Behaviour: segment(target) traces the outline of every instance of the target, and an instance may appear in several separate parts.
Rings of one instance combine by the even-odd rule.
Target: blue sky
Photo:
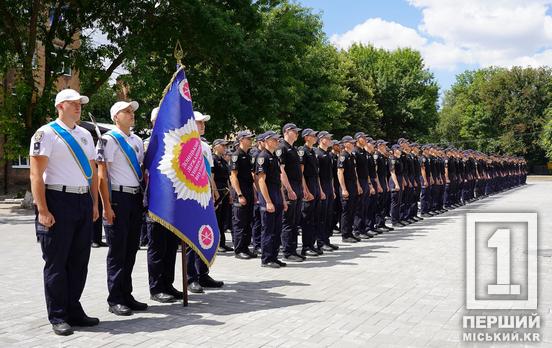
[[[491,66],[540,66],[552,64],[552,0],[388,0],[384,1],[366,0],[298,0],[299,3],[322,15],[324,30],[334,45],[345,49],[355,42],[370,43],[376,46],[391,49],[399,47],[410,47],[420,50],[429,69],[433,72],[441,87],[441,93],[455,81],[455,76],[467,69]]]

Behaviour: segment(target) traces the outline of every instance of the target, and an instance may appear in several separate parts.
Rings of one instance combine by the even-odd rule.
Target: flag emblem
[[[191,101],[191,94],[188,81],[189,80],[185,79],[181,81],[179,85],[179,91],[182,97],[188,101]]]
[[[174,130],[170,130],[164,134],[165,152],[158,166],[159,171],[170,179],[178,199],[192,199],[198,202],[204,208],[208,206],[211,196],[209,185],[209,180],[202,153],[202,147],[199,138],[199,134],[196,128],[194,120],[190,119],[183,127]]]
[[[214,235],[213,231],[211,227],[207,225],[203,225],[200,229],[198,238],[200,246],[204,249],[209,249],[213,246],[214,240]]]

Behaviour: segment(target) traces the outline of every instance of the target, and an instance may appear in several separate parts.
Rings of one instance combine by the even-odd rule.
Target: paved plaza
[[[41,252],[34,233],[33,216],[1,208],[0,225],[0,347],[187,347],[325,347],[447,347],[470,346],[462,341],[462,317],[465,313],[465,212],[539,212],[539,311],[542,321],[540,346],[552,347],[552,203],[552,182],[533,178],[527,186],[493,196],[469,205],[354,245],[341,245],[338,235],[331,241],[342,246],[338,251],[278,270],[260,267],[260,260],[239,260],[230,255],[219,255],[211,271],[212,276],[227,283],[222,290],[209,290],[204,294],[191,294],[189,307],[184,308],[181,304],[159,304],[148,299],[146,249],[139,250],[134,273],[134,295],[137,300],[148,302],[149,309],[129,317],[117,317],[107,311],[106,260],[107,248],[92,249],[88,278],[82,301],[88,315],[101,318],[100,326],[90,328],[77,328],[73,336],[61,337],[54,335],[47,320],[43,293]],[[176,288],[181,289],[180,253],[178,257]]]

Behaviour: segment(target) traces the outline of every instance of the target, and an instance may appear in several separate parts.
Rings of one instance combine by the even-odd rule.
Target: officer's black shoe
[[[190,291],[192,293],[202,293],[204,292],[203,288],[200,284],[200,283],[195,281],[193,282],[188,284],[188,291]]]
[[[433,215],[431,215],[428,213],[422,213],[421,216],[423,217],[427,217],[428,218],[432,216]]]
[[[275,262],[276,263],[281,267],[286,267],[287,265],[286,263],[281,261],[277,259]]]
[[[220,245],[217,249],[217,251],[221,253],[225,253],[227,251],[225,247],[221,246]]]
[[[385,225],[383,226],[382,227],[382,228],[387,229],[389,231],[393,231],[394,229],[394,228],[390,226]]]
[[[248,254],[243,252],[241,253],[235,254],[235,257],[239,259],[251,259],[251,256]]]
[[[87,327],[95,326],[99,324],[99,319],[94,317],[90,317],[85,315],[83,317],[77,318],[72,318],[68,320],[68,324],[72,326]]]
[[[322,247],[321,245],[321,250],[328,252],[333,252],[334,249],[328,245],[323,245]]]
[[[371,231],[367,231],[366,234],[368,236],[371,238],[377,236],[378,234],[378,232],[370,230]]]
[[[178,291],[178,290],[171,286],[170,286],[167,292],[167,294],[172,295],[175,299],[180,300],[178,299],[183,299],[184,295],[185,294],[181,291]]]
[[[416,219],[419,221],[423,221],[425,219],[423,217],[417,216],[416,215]]]
[[[410,218],[406,220],[410,223],[414,223],[418,221],[412,218]]]
[[[225,282],[215,280],[211,277],[209,275],[205,275],[201,277],[200,276],[199,283],[202,287],[209,288],[219,288],[223,287],[224,283]]]
[[[170,303],[175,302],[176,298],[176,297],[170,294],[166,293],[158,293],[156,294],[152,294],[150,297],[150,299],[161,303]]]
[[[52,324],[52,328],[54,332],[56,335],[65,336],[71,335],[73,334],[73,330],[71,326],[68,323],[64,322],[60,322],[62,323]]]
[[[258,254],[254,252],[252,252],[248,250],[245,253],[251,257],[249,258],[257,258]]]
[[[128,307],[124,305],[120,304],[116,304],[116,305],[109,306],[109,312],[119,316],[128,316],[132,315],[132,310]]]
[[[107,247],[108,245],[108,244],[102,241],[100,241],[95,244],[98,244],[99,247]]]
[[[234,248],[226,245],[221,246],[227,251],[234,251]]]
[[[316,251],[309,249],[305,249],[307,250],[302,250],[301,253],[302,256],[313,256],[311,257],[319,256],[319,255]]]
[[[148,306],[146,303],[143,303],[138,301],[133,298],[132,298],[128,301],[127,302],[127,307],[134,311],[143,311],[147,310]]]
[[[358,233],[354,235],[354,239],[355,238],[359,241],[364,239],[364,240],[372,238],[367,235],[368,234],[362,233]]]
[[[339,248],[340,247],[331,243],[328,243],[327,245],[334,250],[338,250]]]
[[[254,248],[253,252],[258,255],[262,254],[262,251],[260,247],[255,247],[257,248]]]
[[[347,238],[343,238],[342,241],[346,243],[356,243],[358,242],[357,239],[356,239],[352,237],[345,237]]]
[[[274,262],[269,262],[267,263],[261,263],[261,267],[275,268],[276,269],[280,268],[280,265],[278,263]]]
[[[293,262],[303,262],[304,260],[303,258],[297,255],[292,255],[294,254],[288,256],[284,256],[284,258],[286,261]]]
[[[319,247],[315,247],[314,249],[310,249],[314,251],[319,255],[323,255],[323,250]]]
[[[381,234],[385,232],[389,231],[389,230],[382,227],[377,227],[379,228],[374,229],[373,233],[374,232],[377,234]]]

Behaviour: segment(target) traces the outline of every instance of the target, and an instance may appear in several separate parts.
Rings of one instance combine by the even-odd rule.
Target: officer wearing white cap
[[[187,254],[187,258],[188,290],[193,293],[202,293],[204,287],[215,288],[220,288],[225,284],[221,281],[217,281],[209,276],[209,268],[190,247]],[[217,201],[219,196],[212,173],[212,168],[214,164],[211,150],[208,144],[202,139],[201,141],[202,151],[210,181],[211,187],[213,194],[213,201]],[[198,111],[194,111],[194,117],[200,136],[203,137],[205,130],[205,123],[210,120],[210,116],[202,113]]]
[[[76,124],[80,118],[82,105],[88,103],[88,98],[71,89],[67,89],[58,93],[55,100],[55,105],[58,115],[56,120],[38,129],[31,140],[30,151],[30,175],[31,187],[36,207],[36,234],[41,246],[45,266],[43,271],[45,295],[49,320],[55,333],[59,335],[69,335],[73,333],[73,326],[91,326],[99,324],[99,320],[86,315],[80,303],[80,298],[85,285],[90,252],[93,223],[98,217],[97,198],[97,178],[92,134]]]
[[[143,310],[147,309],[147,304],[136,301],[132,295],[132,272],[139,247],[143,208],[143,200],[141,184],[143,179],[143,174],[141,166],[144,158],[144,148],[142,140],[130,130],[135,124],[134,112],[140,107],[137,102],[118,101],[110,108],[110,117],[117,127],[102,136],[103,148],[98,148],[98,160],[103,159],[99,164],[99,171],[100,193],[103,205],[104,226],[109,247],[107,258],[107,279],[109,294],[107,301],[109,305],[109,311],[115,314],[124,316],[131,315],[133,310]]]
[[[173,302],[178,299],[183,299],[183,292],[176,290],[173,285],[175,277],[175,266],[177,251],[180,244],[180,240],[176,235],[159,223],[152,220],[147,213],[147,209],[144,209],[146,217],[148,247],[147,251],[148,273],[150,296],[152,300],[162,303],[166,303]],[[157,119],[159,107],[152,109],[150,120],[153,128]],[[143,141],[146,149],[149,144],[150,137]],[[143,202],[147,202],[146,198]]]

